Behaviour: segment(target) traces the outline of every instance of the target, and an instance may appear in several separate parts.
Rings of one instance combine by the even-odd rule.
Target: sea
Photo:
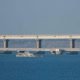
[[[1,51],[0,53],[0,80],[80,80],[80,51],[79,54],[72,55],[67,53],[65,53],[62,55],[54,55],[49,53],[51,52],[41,52],[38,54],[43,55],[45,56],[41,57],[16,57],[16,53],[14,51],[11,55],[10,52],[4,53],[6,54],[1,54]],[[71,41],[67,40],[42,40],[42,44],[41,47],[43,48],[47,47],[46,48],[56,47],[54,48],[61,47],[68,47],[70,46],[69,43]],[[9,40],[8,45],[8,47],[12,48],[13,47],[17,48],[18,47],[25,47],[23,48],[28,47],[36,47],[36,41],[34,40]],[[80,40],[76,40],[75,43],[75,47],[79,48],[80,46]],[[3,42],[4,41],[0,40],[0,47],[3,47]]]
[[[62,55],[52,55],[54,54],[49,55],[49,54],[45,56],[41,57],[16,57],[14,53],[10,54],[0,54],[0,80],[80,80],[80,54],[74,55],[70,55],[66,53],[65,53]],[[47,53],[49,52],[44,52]]]

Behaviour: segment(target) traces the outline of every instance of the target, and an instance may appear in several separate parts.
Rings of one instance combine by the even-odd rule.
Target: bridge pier
[[[38,39],[36,42],[36,46],[37,48],[41,48],[41,39]]]
[[[9,40],[8,39],[4,39],[3,42],[3,46],[4,48],[8,48],[8,42]]]
[[[75,48],[75,39],[70,39],[70,48]]]

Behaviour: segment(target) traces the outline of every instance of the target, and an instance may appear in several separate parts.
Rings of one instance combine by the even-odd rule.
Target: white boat
[[[32,53],[28,52],[20,53],[22,52],[18,53],[17,52],[16,57],[37,57]]]

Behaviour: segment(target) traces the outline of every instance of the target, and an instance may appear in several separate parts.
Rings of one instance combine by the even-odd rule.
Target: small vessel
[[[41,51],[37,51],[39,52],[18,52],[16,55],[16,57],[43,57],[45,53]]]
[[[28,52],[20,53],[22,52],[18,53],[17,52],[16,57],[37,57],[32,53]]]
[[[55,51],[51,51],[51,54],[54,54],[59,55],[63,53],[64,51],[60,49],[56,49]]]

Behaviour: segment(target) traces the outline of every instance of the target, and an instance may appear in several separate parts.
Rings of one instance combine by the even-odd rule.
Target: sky
[[[80,34],[80,0],[0,0],[0,34]]]

